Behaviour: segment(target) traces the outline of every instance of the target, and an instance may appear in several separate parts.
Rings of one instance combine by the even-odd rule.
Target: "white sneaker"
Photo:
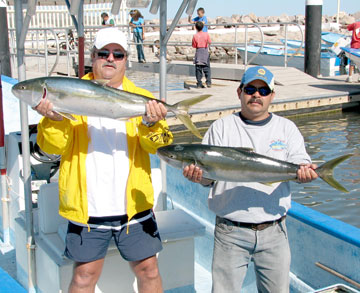
[[[354,81],[352,76],[348,76],[345,81],[346,82],[351,83],[355,82]]]

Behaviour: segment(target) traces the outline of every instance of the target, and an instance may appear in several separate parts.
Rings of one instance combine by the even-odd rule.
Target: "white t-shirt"
[[[99,217],[119,215],[124,215],[127,213],[126,208],[126,186],[129,173],[128,144],[127,144],[125,122],[107,118],[92,117],[88,117],[88,129],[90,136],[90,140],[86,162],[88,209],[89,216],[95,217]]]
[[[254,152],[274,158],[298,164],[312,162],[306,151],[303,138],[299,130],[293,122],[285,118],[272,114],[270,121],[263,125],[253,125],[245,123],[239,116],[239,112],[218,120],[213,123],[205,135],[202,143],[219,146],[244,147],[254,148]],[[210,190],[208,202],[209,208],[218,215],[234,221],[252,223],[259,223],[275,220],[286,214],[291,205],[291,199],[290,186],[289,182],[275,183],[270,187],[261,183],[243,183],[235,182],[217,181],[212,189]]]
[[[127,215],[126,202],[126,187],[129,174],[129,166],[128,149],[126,131],[126,122],[107,118],[92,117],[88,117],[88,131],[90,139],[86,161],[88,211],[88,215],[92,217],[98,217],[122,215]],[[118,89],[122,89],[121,85]]]

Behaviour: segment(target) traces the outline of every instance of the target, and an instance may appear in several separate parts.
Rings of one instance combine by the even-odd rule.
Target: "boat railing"
[[[213,37],[211,47],[235,48],[234,63],[238,65],[238,59],[237,48],[241,47],[245,48],[245,56],[243,62],[244,66],[250,65],[266,45],[265,41],[264,32],[280,30],[285,33],[284,40],[284,66],[287,67],[288,61],[297,54],[304,44],[304,36],[302,27],[298,24],[294,22],[280,22],[276,23],[229,23],[209,24],[209,33],[216,32],[216,29],[225,28],[220,32],[234,35],[233,42],[224,42],[218,41]],[[59,62],[60,56],[65,56],[66,60],[66,74],[70,77],[73,60],[77,60],[78,50],[76,32],[75,27],[63,27],[61,28],[35,28],[29,29],[26,39],[25,52],[25,57],[38,57],[38,71],[43,72],[48,76],[54,73],[54,71]],[[293,27],[299,30],[301,37],[301,45],[291,55],[287,54],[288,50],[288,32],[290,27],[293,32]],[[89,26],[85,28],[85,55],[89,56],[91,47],[96,33],[102,26]],[[145,25],[145,31],[152,30],[155,32],[146,32],[151,38],[146,38],[143,44],[145,46],[154,47],[158,34],[159,25]],[[12,60],[12,65],[16,64],[15,60],[16,56],[16,33],[14,29],[9,29],[9,41],[10,53]],[[187,28],[195,26],[192,24],[176,24],[177,31],[173,34],[190,34],[194,32]],[[139,45],[131,37],[131,27],[128,25],[120,25],[116,26],[128,34],[129,42],[129,47]],[[173,41],[170,39],[167,45],[176,47],[183,46],[192,46],[191,41]],[[248,46],[255,44],[259,49],[253,57],[248,60]],[[250,32],[257,32],[259,37],[256,40],[250,39]],[[44,59],[44,70],[41,69],[41,59]],[[47,68],[52,64],[50,70]],[[15,72],[14,67],[12,72]]]
[[[47,50],[44,50],[44,48],[48,48],[50,42],[55,46],[53,47],[58,47],[59,39],[57,34],[54,29],[50,28],[44,29],[31,29],[28,34],[26,40],[25,50],[26,52],[25,57],[38,57],[38,69],[40,72],[40,58],[45,58],[45,71],[46,75],[51,75],[55,68],[58,63],[58,58],[56,58],[54,63],[49,73],[48,66],[48,60],[47,55],[51,53]],[[12,66],[15,66],[16,62],[17,50],[16,33],[15,29],[9,29],[9,49],[12,63],[11,61]],[[12,72],[14,72],[14,68],[12,68]]]
[[[265,44],[264,30],[276,30],[276,27],[285,32],[284,49],[284,66],[287,67],[288,61],[295,56],[301,49],[304,43],[304,35],[302,26],[295,22],[271,22],[267,23],[230,23],[208,24],[210,34],[214,28],[227,27],[225,30],[229,32],[233,31],[234,35],[234,42],[219,42],[212,40],[211,46],[216,47],[225,47],[232,48],[245,47],[245,57],[243,61],[245,67],[251,63],[259,55]],[[300,32],[301,38],[301,45],[291,54],[287,54],[288,50],[288,35],[289,27],[293,27]],[[259,48],[258,52],[253,57],[248,60],[248,45],[252,44],[256,44]],[[192,46],[192,42],[179,42],[169,41],[166,46]],[[259,32],[259,41],[253,41],[249,40],[249,32],[254,30]],[[186,28],[194,24],[177,24],[176,28]],[[143,45],[153,46],[154,45],[153,41],[144,41]],[[244,40],[239,42],[239,33],[244,32]],[[159,28],[159,25],[146,25],[145,27]],[[235,64],[238,64],[238,54],[235,54]],[[135,45],[141,44],[131,41],[130,44]],[[229,29],[230,26],[233,30]],[[185,32],[183,31],[178,33]]]
[[[53,74],[55,69],[59,62],[61,56],[66,56],[67,74],[69,77],[72,67],[71,63],[72,57],[77,56],[78,50],[77,37],[75,37],[75,27],[68,27],[64,28],[33,28],[28,30],[25,43],[25,57],[37,58],[37,70],[44,73],[47,77]],[[11,58],[12,72],[16,71],[14,67],[16,63],[17,50],[16,35],[15,29],[9,29],[9,49]],[[85,54],[88,54],[88,49],[91,45],[90,39],[92,41],[99,26],[95,29],[90,28],[86,30],[87,38],[85,41]],[[44,60],[44,64],[42,64],[42,59]],[[50,69],[49,71],[49,65],[52,65]]]

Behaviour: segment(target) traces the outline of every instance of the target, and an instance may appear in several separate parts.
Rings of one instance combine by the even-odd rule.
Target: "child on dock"
[[[206,88],[202,83],[203,72],[206,78],[206,83],[207,87],[211,87],[211,78],[210,59],[208,47],[211,43],[210,37],[208,33],[203,31],[204,25],[201,21],[197,21],[195,25],[197,32],[193,37],[192,42],[192,47],[197,49],[196,50],[194,61],[196,73],[197,84],[197,88]]]

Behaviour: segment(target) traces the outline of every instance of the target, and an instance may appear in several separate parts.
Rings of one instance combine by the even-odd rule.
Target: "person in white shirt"
[[[246,274],[249,263],[253,258],[255,269],[258,292],[289,292],[290,252],[286,227],[286,214],[291,204],[291,195],[289,182],[274,183],[271,187],[260,183],[249,183],[218,181],[213,181],[202,177],[201,167],[192,164],[183,168],[183,175],[193,182],[201,183],[205,186],[211,186],[208,202],[209,207],[216,215],[212,271],[213,285],[213,292],[239,292]],[[302,164],[297,173],[297,180],[302,183],[309,182],[319,177],[314,170],[318,167],[311,163],[310,157],[306,152],[303,137],[294,123],[287,119],[269,112],[269,107],[275,96],[274,87],[274,76],[266,67],[256,66],[246,70],[237,91],[238,96],[241,102],[241,112],[230,115],[216,121],[210,126],[201,143],[209,145],[252,148],[257,153],[278,159],[298,164]]]

